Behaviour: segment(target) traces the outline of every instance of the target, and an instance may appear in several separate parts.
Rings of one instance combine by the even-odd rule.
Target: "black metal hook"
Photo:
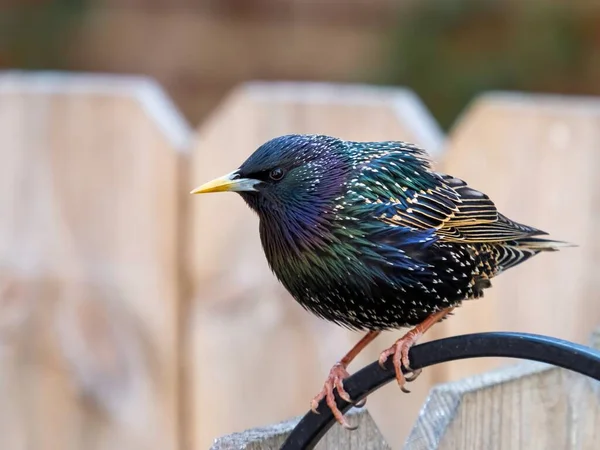
[[[531,360],[547,363],[583,374],[600,381],[600,352],[585,346],[546,336],[522,333],[494,332],[462,335],[429,342],[415,346],[409,352],[411,368],[416,370],[437,364],[462,359],[486,357],[505,357]],[[319,414],[315,414],[310,411],[303,417],[283,444],[280,450],[297,450],[312,449],[335,422],[332,413],[322,399],[318,409]],[[375,361],[345,380],[344,385],[352,400],[359,401],[375,390],[395,379],[394,369],[390,363],[384,369]],[[352,405],[339,398],[336,393],[337,407],[345,413]]]

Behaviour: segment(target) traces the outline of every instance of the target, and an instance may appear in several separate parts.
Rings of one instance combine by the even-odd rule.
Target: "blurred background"
[[[216,436],[301,415],[320,388],[330,367],[360,337],[311,317],[292,301],[270,274],[260,248],[256,219],[234,195],[191,199],[186,195],[193,186],[233,169],[265,139],[289,132],[321,132],[349,139],[410,140],[430,150],[441,167],[489,194],[505,214],[581,245],[556,255],[545,255],[499,278],[486,299],[468,304],[431,336],[504,329],[550,334],[583,342],[600,321],[598,268],[600,244],[595,232],[600,220],[600,99],[600,33],[600,3],[594,1],[398,0],[0,0],[0,230],[0,391],[5,400],[0,408],[0,447],[5,450],[104,448],[207,449]],[[423,375],[408,398],[391,385],[368,401],[369,410],[393,447],[399,449],[432,385],[487,370],[500,361],[448,365]],[[372,361],[399,333],[381,336],[354,368]]]
[[[3,0],[0,11],[0,67],[36,70],[68,70],[148,74],[159,81],[191,123],[195,124],[204,119],[236,84],[248,80],[305,80],[399,84],[415,90],[443,127],[447,128],[475,94],[490,89],[501,89],[578,94],[599,94],[600,68],[598,43],[600,39],[599,8],[595,1],[537,0],[533,2],[487,0],[351,0],[345,1],[269,0]]]

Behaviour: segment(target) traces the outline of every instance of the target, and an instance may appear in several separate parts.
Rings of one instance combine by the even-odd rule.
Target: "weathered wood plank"
[[[405,446],[406,450],[495,449],[595,449],[600,438],[600,405],[593,387],[596,383],[579,374],[545,365],[528,363],[496,371],[434,388]]]
[[[498,450],[519,448],[530,449],[594,450],[600,437],[600,398],[598,394],[599,382],[567,370],[535,362],[524,362],[455,382],[434,386],[404,446],[405,450],[472,450],[485,449]],[[389,448],[367,411],[354,409],[349,414],[351,423],[359,423],[358,431],[349,432],[336,425],[324,437],[316,448]],[[298,423],[297,419],[267,427],[254,429],[217,439],[211,450],[247,449],[264,450],[279,448]],[[598,332],[591,339],[596,344]]]
[[[500,330],[540,333],[578,342],[585,342],[589,334],[600,320],[600,279],[597,275],[597,262],[600,257],[600,239],[595,227],[600,209],[600,182],[597,173],[600,162],[600,98],[586,98],[498,93],[484,95],[473,103],[451,133],[441,169],[467,181],[470,185],[485,192],[494,200],[500,211],[513,219],[545,230],[555,239],[577,243],[579,247],[565,249],[558,253],[540,255],[492,280],[493,288],[486,291],[483,299],[467,302],[448,320],[431,330],[436,337],[483,331]],[[447,374],[439,381],[456,379],[488,370],[504,362],[497,359],[481,359],[445,364]]]
[[[42,449],[174,448],[178,447],[178,360],[179,256],[178,241],[180,192],[178,166],[191,133],[175,109],[155,84],[147,79],[88,75],[0,73],[0,239],[1,276],[5,280],[0,323],[19,324],[19,329],[6,340],[1,362],[0,447],[15,450],[30,448]]]
[[[188,240],[196,311],[191,319],[193,338],[189,364],[193,369],[195,446],[205,449],[215,436],[268,423],[301,414],[307,410],[311,398],[319,391],[330,368],[359,338],[359,334],[351,333],[313,317],[294,302],[279,284],[268,268],[260,243],[256,217],[235,194],[218,194],[210,196],[190,197],[191,231]],[[365,140],[401,139],[416,142],[436,152],[442,144],[442,134],[413,93],[404,90],[322,84],[252,83],[243,86],[234,92],[209,119],[198,128],[198,139],[194,149],[190,187],[237,168],[262,142],[276,136],[289,133],[325,133],[348,139]],[[396,386],[390,386],[369,399],[369,409],[385,435],[395,436],[399,444],[408,432],[430,387],[428,379],[434,372],[422,375],[411,396],[403,396]],[[359,367],[374,360],[382,349],[390,345],[398,334],[387,333],[366,351],[352,367]],[[252,408],[232,408],[239,401]],[[391,446],[398,445],[388,437]]]
[[[384,438],[366,409],[353,409],[347,413],[351,424],[358,426],[357,430],[349,431],[336,424],[315,447],[316,450],[335,450],[339,449],[362,450],[391,450],[390,446],[386,443]],[[278,450],[299,421],[299,417],[294,419],[263,428],[257,428],[240,433],[236,433],[226,436],[217,439],[210,450]]]
[[[597,393],[600,383],[582,375],[563,369],[540,363],[525,362],[433,388],[406,442],[405,450],[475,450],[482,449],[499,450],[519,448],[525,450],[531,449],[590,450],[597,448],[600,437],[600,398]],[[598,349],[598,331],[592,336],[592,344]]]

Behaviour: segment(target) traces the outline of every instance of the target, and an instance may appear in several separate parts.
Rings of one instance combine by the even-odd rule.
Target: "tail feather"
[[[535,255],[544,251],[557,251],[562,248],[573,247],[578,246],[567,242],[531,237],[525,238],[507,242],[500,246],[497,260],[499,272],[502,272],[523,262]]]
[[[547,239],[530,237],[516,240],[512,242],[508,242],[507,245],[512,245],[529,249],[537,252],[544,251],[557,251],[563,248],[573,247],[577,247],[577,245],[568,242],[551,240]]]

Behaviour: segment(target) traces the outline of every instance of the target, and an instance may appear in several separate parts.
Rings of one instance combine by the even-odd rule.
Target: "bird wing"
[[[487,195],[468,186],[466,182],[454,177],[432,171],[425,152],[411,145],[396,141],[395,146],[385,143],[384,151],[376,146],[374,152],[377,156],[370,159],[360,167],[360,174],[356,179],[354,192],[360,192],[361,201],[367,204],[375,216],[387,224],[423,230],[436,229],[435,234],[445,241],[460,242],[502,242],[546,233],[537,229],[519,224],[507,218],[498,212],[496,206]]]

